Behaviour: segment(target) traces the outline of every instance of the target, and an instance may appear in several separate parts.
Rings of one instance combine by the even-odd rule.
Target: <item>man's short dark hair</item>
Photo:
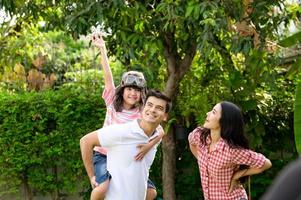
[[[171,99],[163,93],[162,92],[158,90],[150,89],[147,93],[145,102],[147,101],[149,97],[153,97],[152,96],[166,101],[166,105],[165,112],[166,113],[170,112],[172,105]]]

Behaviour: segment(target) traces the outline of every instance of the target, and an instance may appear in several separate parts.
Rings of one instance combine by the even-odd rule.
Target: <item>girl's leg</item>
[[[156,188],[153,182],[149,179],[148,178],[147,185],[147,189],[146,200],[154,200],[156,198],[157,194]]]
[[[105,181],[92,190],[90,199],[93,200],[103,200],[105,196],[106,192],[108,189],[109,183],[109,179]]]
[[[149,188],[147,189],[146,200],[154,200],[156,198],[157,194],[157,193],[156,189],[152,188]]]
[[[96,178],[96,182],[100,184],[92,190],[90,199],[93,200],[103,200],[108,189],[109,183],[110,175],[107,170],[107,156],[97,152],[94,152],[93,159],[94,169],[94,173]]]

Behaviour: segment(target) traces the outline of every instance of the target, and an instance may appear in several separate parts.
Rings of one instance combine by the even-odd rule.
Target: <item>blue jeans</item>
[[[111,178],[111,176],[107,170],[107,156],[98,152],[94,151],[93,156],[94,173],[96,178],[96,182],[99,184],[100,184]],[[148,178],[147,184],[148,188],[156,189],[156,188],[153,182],[149,179]]]
[[[107,156],[98,152],[94,151],[93,156],[94,173],[96,178],[97,179],[95,179],[98,184],[100,184],[111,178],[111,176],[107,170]]]

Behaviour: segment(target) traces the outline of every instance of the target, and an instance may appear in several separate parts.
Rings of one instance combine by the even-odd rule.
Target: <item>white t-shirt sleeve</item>
[[[121,125],[111,125],[102,128],[97,131],[98,138],[101,146],[107,148],[120,144],[122,142],[122,138],[124,134],[124,130]]]

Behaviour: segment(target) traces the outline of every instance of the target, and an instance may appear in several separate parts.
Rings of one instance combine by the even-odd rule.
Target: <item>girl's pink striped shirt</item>
[[[129,110],[122,110],[121,112],[117,112],[114,107],[113,103],[115,95],[115,88],[111,90],[108,90],[104,89],[102,96],[103,100],[104,99],[106,106],[106,115],[104,123],[103,127],[104,126],[106,126],[114,124],[120,124],[129,122],[141,117],[139,116],[141,116],[139,107]],[[102,147],[95,147],[94,150],[106,155],[106,149]]]

